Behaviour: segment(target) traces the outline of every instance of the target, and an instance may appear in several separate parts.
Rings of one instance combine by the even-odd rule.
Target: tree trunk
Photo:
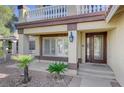
[[[24,83],[25,83],[29,82],[29,78],[28,71],[28,67],[27,65],[24,69]]]
[[[61,80],[61,75],[58,73],[56,73],[54,78],[57,80]]]

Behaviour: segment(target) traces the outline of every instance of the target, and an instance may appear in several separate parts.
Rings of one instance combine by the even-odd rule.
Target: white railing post
[[[97,5],[93,5],[93,12],[96,12],[97,8]]]
[[[108,6],[102,5],[102,11],[106,11],[106,7]]]
[[[97,12],[101,11],[100,10],[100,5],[97,5]]]
[[[92,13],[92,5],[89,5],[89,11],[88,9],[89,13]]]

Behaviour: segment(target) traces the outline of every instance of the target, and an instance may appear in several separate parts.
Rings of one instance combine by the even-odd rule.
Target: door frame
[[[85,33],[85,62],[88,63],[94,63],[107,64],[107,32],[92,32],[90,33]],[[103,56],[103,60],[98,61],[94,62],[88,62],[87,59],[87,40],[88,34],[91,35],[104,35],[104,41],[103,46],[104,44],[103,53],[104,51]]]

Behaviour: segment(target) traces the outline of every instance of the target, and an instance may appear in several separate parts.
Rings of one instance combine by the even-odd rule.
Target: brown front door
[[[107,33],[106,32],[102,32],[100,33],[87,33],[86,36],[86,62],[95,63],[106,63],[106,37]]]

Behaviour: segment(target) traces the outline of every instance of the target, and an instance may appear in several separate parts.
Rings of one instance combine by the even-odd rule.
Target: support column
[[[19,34],[19,47],[18,45],[19,49],[17,50],[19,50],[19,54],[29,54],[29,39],[28,35],[23,34]]]
[[[36,36],[35,39],[35,46],[36,50],[35,48],[35,54],[36,56],[40,56],[40,44],[41,46],[40,42],[41,44],[40,40],[40,36]]]
[[[78,45],[77,43],[78,51],[78,64],[81,63],[82,63],[82,49],[83,45],[82,44],[82,40],[81,35],[82,37],[81,32],[76,33],[78,34],[78,41],[77,39]]]
[[[69,69],[74,70],[75,70],[76,73],[74,74],[77,74],[77,70],[78,64],[77,66],[78,60],[78,56],[77,43],[78,43],[77,40],[78,36],[77,31],[77,24],[68,24],[68,42],[69,40],[68,45],[68,61]]]
[[[68,8],[68,14],[69,16],[76,15],[77,15],[77,6],[75,5],[69,5]],[[72,12],[72,10],[73,10],[73,11]]]
[[[7,60],[8,50],[8,41],[7,40],[3,40],[3,45],[4,57],[4,62],[8,61]]]
[[[15,54],[17,54],[17,40],[13,40],[12,43],[12,52],[13,56]]]

